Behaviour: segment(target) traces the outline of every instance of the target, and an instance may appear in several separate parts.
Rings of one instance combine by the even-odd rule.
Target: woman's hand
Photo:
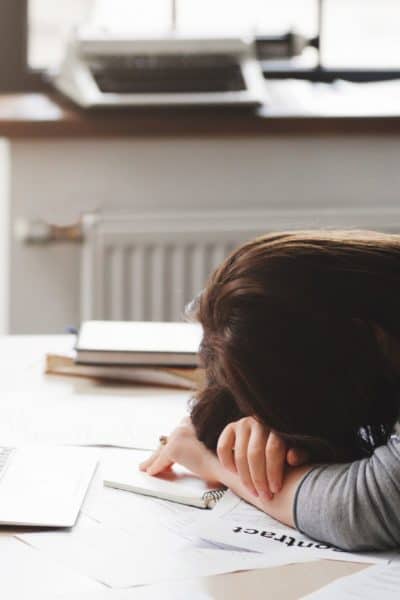
[[[307,453],[300,449],[289,449],[285,442],[278,434],[262,425],[253,417],[245,417],[235,422],[228,424],[222,432],[218,440],[217,451],[218,457],[222,465],[231,471],[238,474],[241,481],[254,496],[259,496],[269,499],[282,488],[284,473],[286,465],[297,466],[305,464],[307,460]]]
[[[218,481],[216,473],[217,471],[218,461],[215,455],[204,446],[204,444],[197,439],[194,428],[191,422],[190,418],[185,418],[181,423],[168,437],[167,443],[163,445],[149,458],[140,464],[140,469],[151,475],[156,475],[169,468],[175,463],[179,463],[199,477],[207,481],[212,482]]]
[[[184,466],[202,479],[207,481],[211,484],[223,484],[239,496],[266,512],[276,519],[294,528],[293,515],[293,503],[298,485],[311,466],[306,466],[295,469],[288,469],[282,490],[272,498],[250,493],[249,488],[244,485],[240,474],[235,469],[235,461],[232,468],[228,470],[220,461],[215,454],[206,448],[204,444],[197,439],[194,428],[188,417],[170,435],[166,444],[162,446],[148,459],[140,465],[141,470],[145,471],[151,475],[156,475],[169,468],[176,462]],[[266,438],[260,436],[254,419],[242,419],[250,429],[250,435],[240,436],[243,425],[239,425],[240,421],[229,424],[222,433],[221,438],[228,429],[226,436],[231,435],[231,428],[235,433],[234,440],[249,439],[254,429],[258,432],[256,439],[265,441],[261,454],[269,460],[267,449],[270,432],[264,431]],[[297,452],[291,451],[287,452],[285,448],[285,457],[293,459],[297,456]],[[233,447],[238,448],[236,444],[229,447],[230,456]],[[257,434],[253,434],[253,440]]]

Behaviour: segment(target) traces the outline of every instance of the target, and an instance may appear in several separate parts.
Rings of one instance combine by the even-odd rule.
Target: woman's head
[[[199,436],[209,447],[214,448],[220,431],[228,422],[246,415],[256,416],[261,422],[286,436],[290,441],[317,449],[317,454],[325,456],[335,449],[331,458],[349,458],[366,455],[388,438],[397,417],[399,402],[399,378],[383,347],[383,341],[400,339],[400,238],[369,232],[314,232],[310,231],[267,235],[247,243],[232,253],[211,276],[196,305],[196,316],[203,326],[204,334],[201,355],[206,371],[206,385],[199,394],[192,411],[192,418]]]

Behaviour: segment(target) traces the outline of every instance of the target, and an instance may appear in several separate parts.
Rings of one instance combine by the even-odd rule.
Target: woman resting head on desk
[[[204,478],[222,482],[247,500],[286,524],[295,525],[310,536],[349,549],[384,548],[400,546],[400,442],[392,435],[399,411],[400,371],[400,237],[361,231],[307,231],[267,235],[256,239],[235,250],[214,273],[192,307],[192,313],[203,325],[204,335],[200,355],[206,372],[206,383],[193,404],[191,415],[172,434],[165,445],[141,467],[154,476],[177,461]]]

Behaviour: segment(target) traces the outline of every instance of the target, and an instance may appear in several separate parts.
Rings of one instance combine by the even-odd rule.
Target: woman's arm
[[[214,468],[223,482],[240,496],[283,523],[295,527],[310,537],[349,551],[386,550],[400,547],[400,438],[393,438],[388,444],[377,449],[370,458],[345,464],[333,464],[318,466],[307,466],[287,469],[281,490],[270,500],[252,495],[237,476],[217,465]]]
[[[378,449],[371,458],[348,464],[334,464],[299,470],[285,470],[287,480],[283,478],[285,463],[293,464],[290,455],[294,450],[288,449],[283,439],[273,432],[266,430],[253,418],[247,417],[229,424],[222,433],[218,441],[217,452],[221,463],[240,477],[240,482],[232,481],[230,487],[237,486],[238,493],[244,497],[248,492],[268,498],[271,494],[266,495],[263,491],[271,489],[276,495],[276,503],[252,501],[271,515],[290,525],[294,524],[310,536],[348,550],[385,549],[400,546],[400,441],[393,439],[388,445]],[[306,456],[296,455],[297,464],[306,461]],[[291,502],[294,506],[294,518],[290,522]]]
[[[218,480],[248,502],[260,509],[279,521],[291,527],[295,527],[294,503],[297,490],[301,482],[307,473],[313,468],[309,465],[287,469],[280,491],[275,493],[270,500],[264,496],[254,496],[242,482],[238,474],[235,474],[223,467],[215,456],[213,455],[215,463],[212,468]]]
[[[197,438],[190,420],[186,419],[171,434],[166,445],[161,447],[148,459],[142,463],[141,469],[146,471],[151,475],[156,475],[170,467],[176,462],[182,465],[203,479],[221,483],[229,488],[238,495],[278,520],[290,526],[294,527],[294,517],[293,512],[294,500],[297,488],[306,473],[312,470],[311,466],[288,468],[281,489],[270,500],[264,496],[255,496],[241,480],[239,474],[233,472],[222,465],[215,454],[210,451]]]
[[[311,537],[330,543],[347,550],[358,551],[371,549],[384,550],[400,547],[400,438],[392,438],[387,445],[377,448],[372,457],[349,464],[324,465],[313,469],[302,481],[295,496],[294,517],[296,527]]]
[[[198,440],[190,421],[188,419],[170,435],[168,443],[142,464],[141,468],[154,476],[176,462],[183,465],[203,479],[221,482],[243,498],[278,520],[290,526],[294,526],[311,537],[351,551],[372,549],[384,550],[400,547],[400,438],[394,438],[385,446],[379,447],[371,458],[348,464],[336,464],[287,468],[282,487],[271,499],[254,495],[242,482],[239,476],[223,466],[215,455]]]

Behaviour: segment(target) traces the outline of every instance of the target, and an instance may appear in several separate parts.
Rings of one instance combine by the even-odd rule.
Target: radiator
[[[261,224],[248,220],[234,222],[224,214],[200,215],[186,215],[181,213],[176,215],[89,215],[84,218],[84,239],[82,252],[81,313],[83,319],[142,320],[178,320],[182,318],[185,305],[202,289],[209,274],[238,244],[262,232]]]
[[[400,232],[400,215],[398,211],[359,210],[303,210],[278,210],[188,213],[178,212],[138,214],[126,213],[84,215],[83,220],[83,235],[81,289],[81,319],[141,320],[180,320],[185,306],[203,287],[208,275],[235,246],[264,232],[296,228],[323,227],[356,227]]]

